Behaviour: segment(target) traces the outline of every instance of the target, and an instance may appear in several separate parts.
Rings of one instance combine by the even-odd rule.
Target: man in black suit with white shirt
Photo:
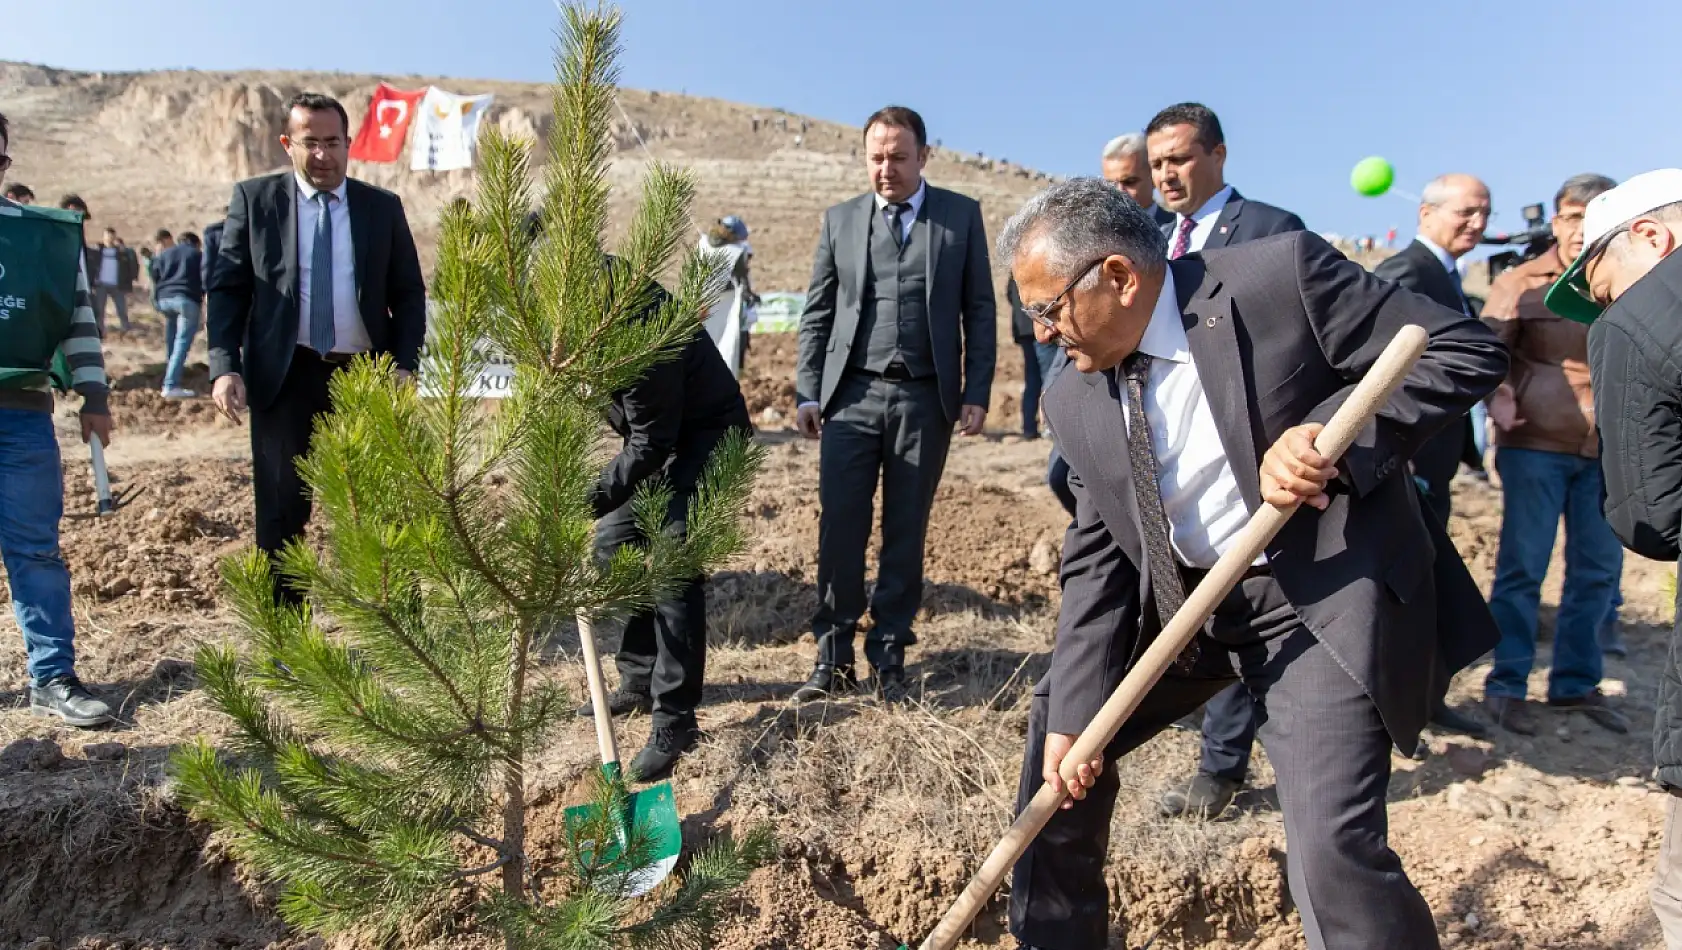
[[[1079,764],[1067,809],[1058,811],[1015,866],[1010,929],[1027,946],[1049,950],[1105,947],[1110,923],[1104,874],[1110,814],[1119,790],[1113,762],[1237,679],[1251,689],[1262,717],[1261,738],[1275,766],[1287,837],[1289,885],[1311,950],[1439,946],[1434,919],[1387,842],[1386,792],[1392,743],[1412,751],[1428,715],[1430,686],[1444,651],[1483,651],[1488,642],[1437,642],[1436,617],[1482,601],[1463,564],[1443,572],[1406,463],[1420,444],[1497,386],[1507,371],[1506,351],[1480,322],[1372,276],[1311,233],[1287,234],[1168,261],[1163,234],[1131,199],[1096,179],[1074,179],[1032,198],[1007,226],[1000,243],[1041,340],[1063,342],[1072,363],[1046,393],[1046,412],[1070,465],[1078,512],[1063,545],[1062,602],[1050,671],[1034,688],[1019,798],[1025,804],[1045,781],[1061,784],[1062,759],[1148,643],[1262,504],[1302,505],[1097,760]],[[1335,465],[1317,454],[1312,442],[1399,329],[1411,323],[1428,331],[1427,350],[1374,421]]]
[[[331,97],[303,92],[288,102],[286,132],[279,139],[293,161],[289,170],[240,182],[234,187],[208,294],[207,323],[214,402],[234,422],[250,409],[257,544],[271,555],[302,534],[312,511],[308,488],[296,470],[296,459],[308,451],[314,418],[331,409],[328,382],[333,373],[360,354],[390,354],[402,379],[415,373],[426,329],[425,288],[416,248],[399,198],[390,192],[346,177],[350,136],[345,109]],[[277,580],[277,597],[295,602],[300,594]]]

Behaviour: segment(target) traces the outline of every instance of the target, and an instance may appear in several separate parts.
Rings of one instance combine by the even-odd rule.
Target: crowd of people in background
[[[1063,553],[1064,599],[1051,675],[1036,689],[1021,793],[1053,781],[1099,801],[1055,822],[1018,867],[1011,928],[1030,946],[1098,945],[1108,920],[1101,869],[1115,757],[1201,708],[1202,757],[1190,782],[1162,797],[1164,815],[1207,821],[1223,813],[1247,779],[1253,741],[1271,744],[1291,846],[1288,878],[1312,946],[1437,945],[1431,916],[1384,841],[1383,790],[1391,748],[1420,750],[1420,731],[1538,734],[1542,712],[1527,696],[1537,648],[1541,586],[1564,520],[1564,577],[1545,704],[1621,734],[1632,724],[1600,687],[1603,653],[1616,653],[1623,548],[1675,561],[1682,546],[1682,270],[1682,171],[1655,172],[1619,185],[1601,174],[1575,174],[1554,195],[1551,246],[1498,276],[1481,307],[1465,293],[1460,262],[1482,239],[1492,211],[1489,188],[1471,174],[1442,174],[1424,187],[1415,239],[1368,274],[1282,209],[1241,194],[1225,177],[1228,142],[1213,110],[1181,102],[1099,149],[1101,176],[1057,183],[1027,203],[1001,239],[1012,339],[1023,357],[1022,436],[1049,439],[1047,482],[1072,518]],[[890,704],[912,695],[905,668],[922,596],[926,529],[953,435],[983,432],[996,362],[993,271],[979,203],[924,180],[931,144],[921,115],[893,105],[867,119],[862,146],[870,190],[825,212],[799,332],[797,432],[819,442],[816,659],[794,701],[819,702],[864,689]],[[212,399],[231,420],[250,418],[258,547],[274,553],[305,530],[312,506],[295,464],[331,401],[327,380],[360,353],[391,354],[399,378],[414,374],[425,329],[425,284],[404,210],[393,194],[346,176],[349,118],[334,99],[303,93],[286,105],[287,171],[239,183],[223,220],[198,233],[161,231],[138,253],[110,226],[79,260],[73,328],[63,342],[80,396],[83,437],[112,437],[101,348],[108,308],[130,330],[129,299],[144,275],[165,328],[163,397],[196,398],[182,383],[193,340],[207,327]],[[710,445],[748,423],[739,376],[755,304],[747,224],[730,215],[704,231],[698,247],[726,276],[689,348],[615,402],[606,420],[626,441],[596,492],[603,555],[638,540],[628,504],[642,482],[663,473],[691,492]],[[0,388],[0,462],[0,542],[29,656],[32,706],[82,727],[110,721],[110,708],[76,679],[68,575],[57,552],[59,465],[49,392]],[[1320,517],[1259,556],[1128,734],[1068,781],[1058,761],[1127,665],[1263,501],[1319,508]],[[610,712],[651,711],[657,727],[637,765],[646,778],[666,773],[695,744],[707,631],[700,578],[628,623]],[[1335,468],[1312,449],[1317,428],[1403,322],[1427,326],[1432,341],[1394,416]],[[1484,469],[1486,433],[1504,497],[1496,576],[1485,603],[1446,533],[1457,471]],[[1682,680],[1672,654],[1655,731],[1660,781],[1682,793]],[[1682,843],[1667,841],[1653,898],[1672,950],[1682,949]],[[1480,712],[1446,705],[1450,677],[1494,646]],[[1345,541],[1355,575],[1301,573]],[[351,253],[348,205],[358,210],[376,254]],[[873,588],[865,564],[879,491],[882,540]],[[282,228],[297,228],[297,251],[272,257]],[[858,676],[853,646],[861,630],[871,679]],[[0,116],[0,174],[10,165],[9,128]],[[4,200],[33,205],[37,196],[14,181]],[[305,594],[277,580],[277,602],[297,605]],[[58,207],[92,217],[72,193]]]

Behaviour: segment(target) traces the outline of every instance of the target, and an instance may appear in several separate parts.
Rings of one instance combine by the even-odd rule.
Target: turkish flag
[[[382,82],[373,94],[360,131],[353,142],[349,155],[351,159],[368,162],[389,163],[399,160],[413,115],[426,90],[406,91],[394,88]]]

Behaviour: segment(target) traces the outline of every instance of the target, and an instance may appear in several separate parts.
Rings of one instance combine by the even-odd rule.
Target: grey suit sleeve
[[[229,203],[220,245],[207,292],[206,323],[211,379],[243,372],[241,352],[251,309],[255,283],[250,254],[251,239],[250,230],[252,213],[245,183],[236,185]]]
[[[1470,410],[1505,378],[1509,354],[1492,332],[1479,321],[1376,276],[1343,257],[1320,237],[1306,232],[1294,241],[1298,288],[1310,326],[1328,362],[1348,383],[1314,409],[1305,421],[1326,424],[1403,325],[1418,324],[1430,335],[1427,349],[1375,420],[1363,431],[1337,466],[1357,496],[1366,494],[1406,462],[1425,441]]]
[[[825,212],[804,309],[800,323],[796,388],[798,403],[818,402],[822,396],[823,369],[835,316],[838,285],[838,277],[831,231],[833,214]]]
[[[1138,624],[1139,573],[1109,532],[1078,475],[1071,470],[1068,483],[1076,499],[1076,515],[1065,535],[1060,576],[1062,599],[1050,671],[1048,729],[1052,732],[1077,735],[1087,726],[1108,697],[1107,686],[1122,674]]]
[[[1682,404],[1676,393],[1677,367],[1666,357],[1667,349],[1650,339],[1637,340],[1623,328],[1602,319],[1591,328],[1588,343],[1596,416],[1602,440],[1601,461],[1605,478],[1604,510],[1609,524],[1625,547],[1647,558],[1675,562],[1682,548],[1682,470]]]
[[[418,371],[420,354],[426,331],[426,290],[417,250],[401,199],[394,197],[391,202],[392,224],[390,259],[387,281],[387,304],[392,322],[392,355],[396,365],[411,372]]]
[[[997,340],[996,303],[991,273],[988,244],[980,208],[978,204],[973,206],[968,232],[962,303],[964,347],[964,388],[962,404],[987,408],[995,369]]]

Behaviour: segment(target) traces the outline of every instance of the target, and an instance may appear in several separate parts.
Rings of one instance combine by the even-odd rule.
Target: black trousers
[[[1103,876],[1112,810],[1119,790],[1115,762],[1240,677],[1255,700],[1261,722],[1260,737],[1275,767],[1287,838],[1287,877],[1312,950],[1371,950],[1382,947],[1435,950],[1439,945],[1432,914],[1387,843],[1386,789],[1390,771],[1391,739],[1373,702],[1299,619],[1270,576],[1247,578],[1222,602],[1202,640],[1203,652],[1190,676],[1170,670],[1154,687],[1105,752],[1106,766],[1085,800],[1056,813],[1015,866],[1010,907],[1010,930],[1024,943],[1043,950],[1102,950],[1109,945],[1108,890]],[[1018,810],[1037,792],[1041,784],[1050,686],[1042,682],[1032,698],[1027,746],[1019,785]]]
[[[272,556],[304,532],[312,513],[311,491],[297,471],[297,460],[308,452],[315,417],[331,409],[328,382],[340,364],[326,362],[312,349],[297,347],[275,403],[263,409],[252,408],[249,413],[253,456],[253,482],[257,546]],[[276,598],[284,602],[301,603],[303,593],[276,577]]]
[[[627,617],[615,659],[622,689],[651,694],[654,726],[694,727],[704,684],[707,632],[704,578],[695,578],[651,609]],[[674,497],[667,512],[666,531],[681,537],[686,529],[687,506],[708,456],[722,433],[689,439],[665,472]],[[602,517],[596,524],[595,547],[598,558],[610,558],[621,546],[641,544],[646,540],[636,524],[630,502]]]
[[[926,532],[933,501],[943,470],[954,426],[942,407],[936,380],[894,381],[851,371],[841,381],[821,432],[819,485],[820,515],[817,585],[819,604],[813,620],[819,662],[847,668],[853,666],[855,630],[866,608],[865,556],[873,525],[873,503],[879,481],[882,489],[882,541],[876,584],[868,605],[875,626],[866,635],[865,656],[876,670],[903,668],[905,647],[916,642],[912,627],[921,603]]]

